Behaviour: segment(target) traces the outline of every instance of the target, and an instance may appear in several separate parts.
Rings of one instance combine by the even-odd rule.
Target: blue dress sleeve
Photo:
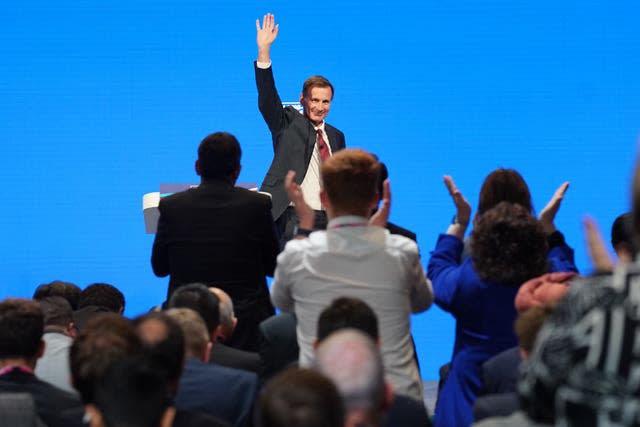
[[[462,241],[453,235],[441,234],[438,238],[435,249],[431,253],[428,265],[427,277],[431,280],[434,292],[435,300],[436,304],[442,309],[446,311],[452,311],[455,298],[456,292],[461,280],[461,273],[460,260],[464,245]]]

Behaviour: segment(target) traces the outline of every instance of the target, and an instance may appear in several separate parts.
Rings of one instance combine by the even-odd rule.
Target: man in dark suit
[[[326,228],[326,218],[319,199],[319,177],[320,163],[333,153],[345,147],[345,138],[342,132],[326,123],[325,119],[329,112],[334,93],[333,87],[327,79],[321,76],[312,76],[305,81],[300,98],[304,114],[300,114],[294,107],[284,107],[276,89],[271,65],[270,48],[277,36],[279,27],[275,24],[274,15],[268,14],[263,17],[263,25],[256,21],[258,53],[255,70],[259,109],[272,134],[274,157],[260,190],[271,193],[273,200],[273,216],[280,232],[282,244],[294,236],[294,228],[297,224],[297,217],[284,190],[284,179],[289,170],[295,171],[297,183],[301,185],[305,200],[317,212],[314,228]]]
[[[198,187],[166,197],[159,202],[160,215],[151,260],[154,273],[159,277],[171,275],[168,293],[168,299],[176,289],[185,284],[198,282],[219,287],[229,294],[234,301],[238,323],[236,332],[229,345],[252,351],[257,349],[257,326],[259,322],[273,314],[274,310],[270,302],[265,276],[273,276],[279,246],[271,213],[271,202],[268,196],[233,186],[240,172],[241,150],[237,139],[229,133],[217,132],[206,137],[200,144],[195,168],[202,181]]]
[[[83,426],[82,420],[84,413],[84,406],[77,396],[38,379],[34,374],[37,359],[44,353],[44,342],[42,338],[44,327],[44,321],[43,314],[37,302],[24,299],[8,299],[0,302],[0,393],[27,393],[32,397],[37,415],[47,426],[54,427]]]

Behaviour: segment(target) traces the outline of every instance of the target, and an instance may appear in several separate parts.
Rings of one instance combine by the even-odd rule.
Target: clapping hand
[[[568,181],[561,184],[557,189],[547,204],[542,210],[539,215],[539,219],[544,229],[545,233],[549,234],[553,233],[556,229],[554,222],[555,217],[560,207],[563,198],[569,186],[569,182]]]

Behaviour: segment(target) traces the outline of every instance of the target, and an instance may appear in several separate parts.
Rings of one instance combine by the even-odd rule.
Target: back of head
[[[385,402],[385,387],[383,362],[378,348],[374,341],[359,331],[352,329],[344,329],[334,333],[322,341],[316,350],[315,359],[315,367],[334,382],[342,397],[347,411],[361,410],[369,412],[373,416],[379,416]]]
[[[104,283],[95,283],[88,286],[81,292],[78,307],[80,309],[90,306],[95,306],[105,308],[114,313],[123,313],[125,306],[125,299],[123,294],[115,286]]]
[[[169,301],[169,308],[188,308],[193,310],[199,314],[204,321],[209,334],[213,334],[218,327],[220,318],[219,309],[219,300],[217,296],[211,292],[205,285],[195,283],[179,287],[172,295]]]
[[[219,300],[219,323],[223,332],[225,340],[226,339],[230,338],[235,327],[236,321],[234,310],[233,302],[228,294],[220,288],[210,287],[209,290],[217,296]]]
[[[47,297],[40,300],[40,306],[44,316],[45,327],[50,326],[55,326],[66,327],[73,322],[73,312],[71,306],[67,300],[59,296],[50,296],[52,297]]]
[[[113,363],[97,383],[95,394],[95,403],[99,410],[105,427],[156,427],[160,425],[160,421],[165,410],[166,386],[166,380],[158,368],[149,358],[138,356],[134,357],[126,357]]]
[[[633,228],[632,221],[633,219],[631,211],[618,216],[613,222],[611,230],[611,243],[618,256],[628,256],[633,259],[637,251],[634,243],[633,234]]]
[[[161,369],[169,385],[176,386],[182,372],[184,360],[185,346],[185,340],[180,326],[164,312],[150,313],[133,320],[136,331],[142,342],[150,357]]]
[[[34,293],[33,298],[35,300],[40,300],[43,298],[53,296],[59,296],[65,298],[71,306],[73,310],[77,310],[81,290],[78,286],[70,282],[58,281],[54,281],[47,284],[42,284],[38,286]]]
[[[43,333],[44,325],[43,315],[38,302],[25,299],[6,299],[0,303],[0,359],[35,359],[38,354]]]
[[[477,218],[471,239],[471,255],[476,270],[481,279],[506,285],[519,286],[526,281],[545,273],[547,269],[547,262],[546,258],[548,250],[547,239],[541,224],[530,213],[525,207],[507,202],[501,202]]]
[[[198,313],[191,309],[187,308],[171,308],[166,313],[181,329],[185,342],[185,353],[189,356],[200,358],[204,354],[210,339],[210,335],[202,318]]]
[[[94,403],[94,392],[97,382],[102,378],[113,363],[122,359],[127,356],[134,355],[141,352],[142,345],[130,321],[114,313],[105,313],[92,318],[80,332],[72,344],[70,351],[70,365],[73,385],[80,394],[85,403]]]
[[[342,329],[349,328],[358,330],[369,336],[372,340],[377,341],[379,337],[378,320],[375,313],[368,304],[361,300],[356,298],[341,297],[336,299],[327,307],[322,311],[318,319],[317,330],[317,341],[321,342],[334,332]]]
[[[219,179],[228,180],[240,169],[241,149],[238,141],[232,134],[225,132],[216,132],[205,137],[200,144],[198,150],[198,172],[203,179]]]
[[[533,213],[533,206],[530,193],[528,186],[523,178],[516,170],[512,169],[499,168],[490,173],[485,179],[481,187],[477,212],[476,217],[481,215],[501,202],[508,202],[518,204],[524,207],[528,212]]]
[[[334,208],[357,215],[368,215],[369,211],[377,200],[377,185],[380,173],[380,163],[370,154],[360,149],[344,149],[334,154],[322,164],[321,175],[322,187]]]
[[[258,427],[342,427],[344,422],[344,407],[338,391],[332,382],[319,373],[309,369],[291,368],[277,375],[268,382],[262,392],[257,407],[254,424]]]

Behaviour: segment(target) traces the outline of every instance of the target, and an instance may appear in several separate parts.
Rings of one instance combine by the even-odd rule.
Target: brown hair
[[[485,179],[481,188],[476,216],[479,216],[503,201],[512,203],[516,203],[524,207],[528,212],[533,213],[533,207],[530,192],[528,186],[522,176],[514,169],[499,168],[490,173]]]
[[[341,210],[356,214],[369,208],[377,193],[377,183],[381,168],[379,163],[371,154],[359,149],[346,149],[337,152],[322,164],[321,177],[323,188],[332,204]]]
[[[331,98],[332,100],[335,92],[333,86],[328,79],[322,76],[318,75],[314,75],[306,79],[303,85],[302,93],[304,97],[308,97],[312,88],[317,87],[329,87],[331,90]]]

